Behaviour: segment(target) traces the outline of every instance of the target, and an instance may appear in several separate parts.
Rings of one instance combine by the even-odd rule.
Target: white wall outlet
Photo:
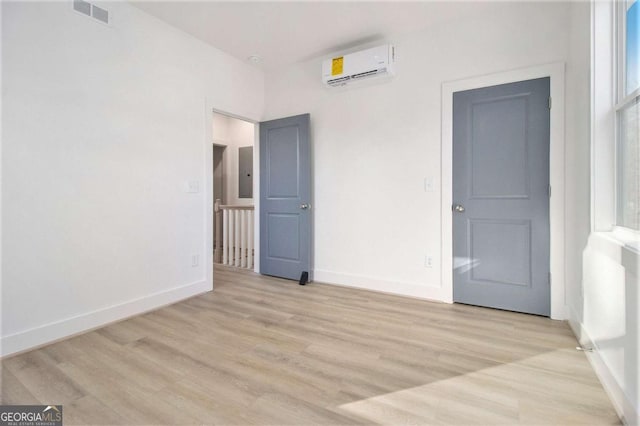
[[[428,268],[432,268],[433,266],[433,257],[429,255],[425,256],[425,267]]]
[[[188,180],[186,184],[186,192],[189,193],[198,193],[200,188],[199,181],[197,180]]]
[[[198,254],[194,254],[193,256],[192,254],[192,267],[197,267],[199,264],[199,256]]]
[[[424,188],[425,192],[431,192],[435,191],[435,179],[432,175],[431,177],[425,177],[424,180]]]

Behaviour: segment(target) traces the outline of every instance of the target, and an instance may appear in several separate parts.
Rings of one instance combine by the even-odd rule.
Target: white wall
[[[441,282],[440,259],[441,225],[440,182],[441,87],[443,82],[553,62],[566,62],[568,55],[570,5],[566,3],[505,3],[495,3],[495,8],[442,24],[419,33],[388,39],[396,44],[397,76],[391,82],[343,90],[327,90],[320,82],[321,58],[266,75],[266,118],[270,119],[307,112],[311,113],[315,176],[315,280],[423,297],[438,297]],[[435,178],[436,191],[426,193],[423,188],[425,176]],[[433,256],[433,268],[424,266],[426,254]]]
[[[570,323],[583,344],[594,349],[589,358],[595,370],[621,416],[631,425],[639,424],[640,400],[640,356],[638,350],[640,339],[639,293],[638,252],[626,245],[624,235],[616,232],[601,232],[612,227],[615,176],[612,168],[614,156],[613,111],[612,99],[607,95],[611,78],[611,36],[610,2],[596,2],[598,29],[596,33],[598,51],[591,57],[589,38],[591,27],[589,4],[576,3],[572,5],[571,46],[567,92],[575,91],[576,101],[573,109],[567,111],[567,138],[576,140],[567,151],[567,158],[573,160],[567,164],[567,259],[575,264],[579,255],[583,261],[582,271],[567,270],[567,298],[570,311]],[[590,211],[592,222],[586,222],[582,210]],[[598,115],[591,123],[590,103]],[[597,67],[588,72],[592,59]],[[586,143],[592,135],[593,147]],[[589,147],[594,157],[589,158]],[[593,193],[585,192],[591,186]],[[591,88],[591,78],[596,86]]]
[[[229,117],[225,115],[213,112],[212,117],[212,138],[214,143],[219,144],[225,144],[228,142],[229,134]]]
[[[640,300],[639,293],[640,281],[638,271],[638,254],[635,250],[627,248],[618,240],[605,233],[593,232],[590,237],[588,245],[583,255],[584,263],[583,297],[582,315],[573,310],[571,321],[573,327],[583,344],[594,348],[594,353],[590,354],[590,359],[595,370],[617,409],[619,414],[626,418],[627,424],[634,425],[640,424],[640,398],[639,387],[640,379],[638,343],[640,339],[639,327],[640,317],[638,310]]]
[[[254,146],[255,136],[255,124],[250,122],[227,116],[217,113],[213,113],[213,143],[226,146],[224,154],[224,179],[226,203],[236,205],[240,204],[245,205],[254,204],[254,198],[238,198],[239,190],[238,174],[239,162],[239,147]]]
[[[565,205],[565,230],[566,234],[565,253],[567,264],[565,281],[568,308],[582,314],[582,257],[590,232],[590,89],[590,6],[588,2],[574,2],[571,6],[569,54],[566,70],[566,96],[574,101],[566,110],[566,128]]]
[[[203,193],[211,178],[205,174],[206,161],[211,161],[211,115],[205,105],[258,120],[263,112],[263,73],[177,30],[123,2],[105,3],[113,17],[113,27],[104,26],[71,10],[69,2],[2,2],[2,128],[3,256],[2,285],[2,354],[18,351],[210,289],[210,250],[205,248],[210,217]],[[186,181],[199,181],[200,193],[185,193]],[[200,266],[191,267],[192,254],[200,254]]]

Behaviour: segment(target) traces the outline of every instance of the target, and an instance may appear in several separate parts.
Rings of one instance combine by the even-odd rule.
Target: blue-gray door
[[[312,229],[311,212],[311,166],[309,128],[310,118],[309,113],[260,123],[260,272],[264,274],[291,279],[300,279],[302,272],[311,273],[310,267],[312,255],[311,242]]]
[[[454,302],[470,304],[548,316],[550,312],[550,247],[549,224],[550,82],[549,78],[537,79],[454,93],[453,101],[453,209]]]

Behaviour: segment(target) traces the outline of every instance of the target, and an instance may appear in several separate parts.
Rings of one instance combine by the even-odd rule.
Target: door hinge
[[[548,193],[550,199],[552,195],[552,188],[550,184],[548,187]]]
[[[548,274],[548,281],[550,287],[552,283],[552,275],[550,271]]]
[[[551,111],[552,107],[552,99],[550,96],[548,99],[548,107]]]

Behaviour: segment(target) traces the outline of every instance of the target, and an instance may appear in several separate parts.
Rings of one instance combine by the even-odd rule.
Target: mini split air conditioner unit
[[[323,79],[323,83],[329,86],[341,86],[353,82],[375,77],[394,75],[395,55],[394,45],[386,44],[381,46],[368,49],[342,56],[335,57],[324,61],[322,67]]]

